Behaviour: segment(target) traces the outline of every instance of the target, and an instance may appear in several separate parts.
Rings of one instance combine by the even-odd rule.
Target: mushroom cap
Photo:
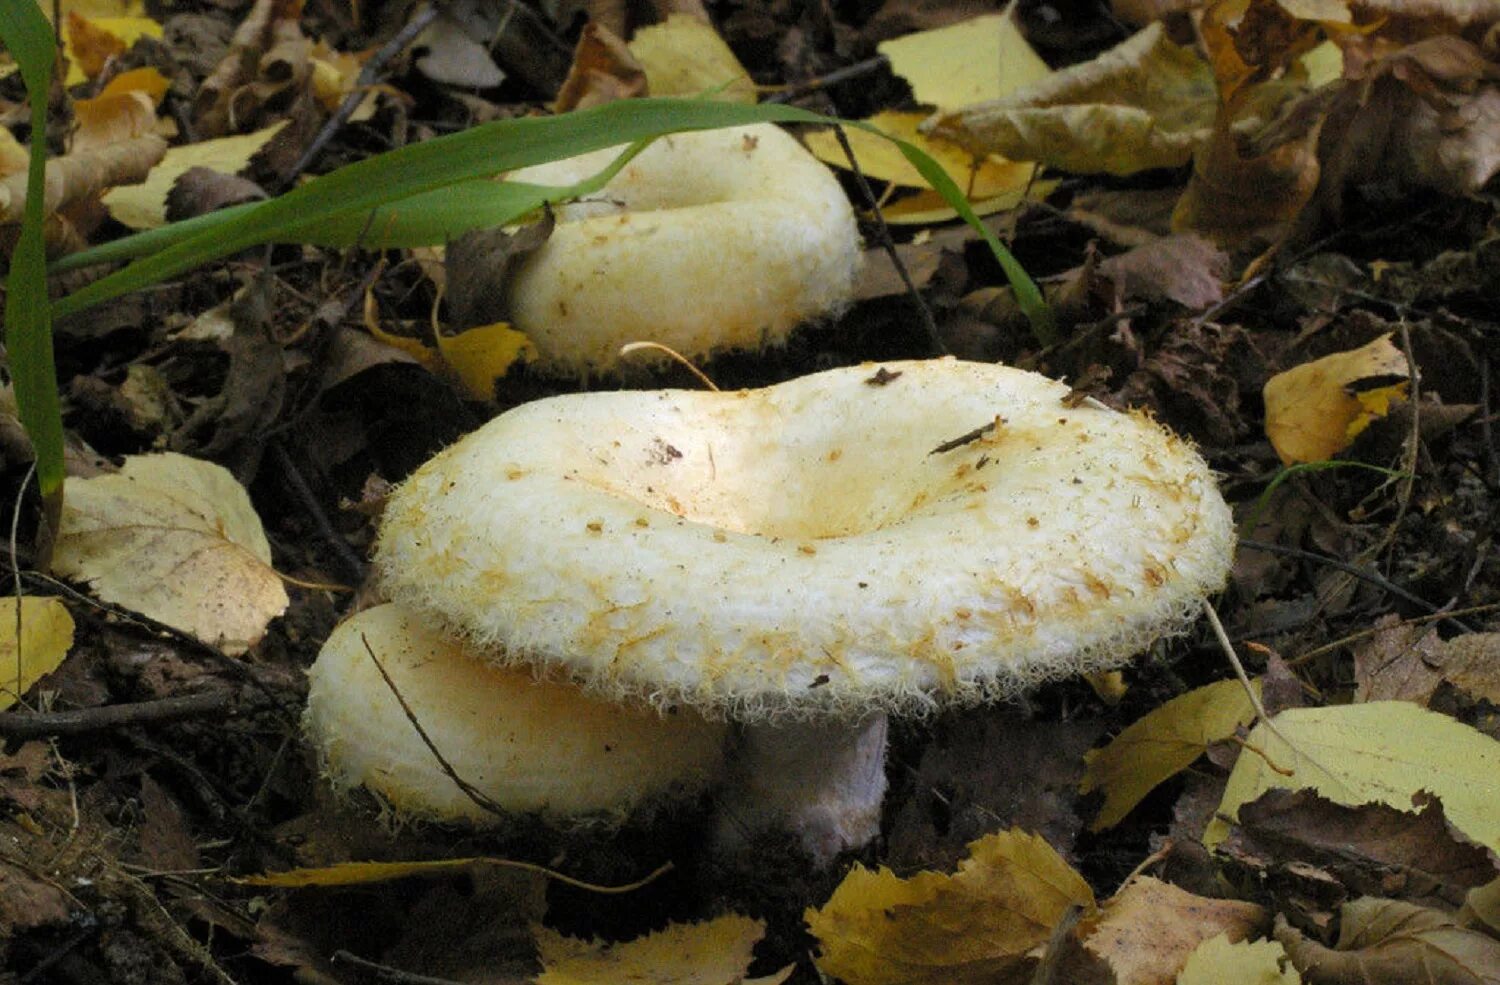
[[[642,696],[751,719],[770,715],[907,711],[1005,696],[1041,681],[1120,665],[1157,637],[1186,629],[1204,597],[1224,585],[1233,551],[1232,519],[1208,467],[1192,447],[1141,413],[1120,413],[1091,402],[1070,406],[1068,386],[1015,368],[943,359],[835,369],[755,391],[591,393],[536,401],[502,415],[423,465],[389,500],[376,555],[384,586],[394,598],[443,620],[498,662],[556,665],[603,694]]]
[[[861,250],[852,208],[833,174],[790,135],[771,124],[663,136],[630,162],[597,196],[558,209],[558,223],[547,243],[523,264],[509,285],[512,325],[532,338],[541,362],[578,375],[617,364],[621,345],[653,340],[694,359],[722,350],[748,349],[781,342],[800,323],[848,303]],[[541,184],[571,184],[600,171],[623,149],[619,147],[513,172],[510,179]]]
[[[508,812],[539,814],[554,821],[590,815],[619,819],[649,799],[701,789],[719,773],[724,729],[685,708],[667,717],[650,708],[628,708],[593,698],[566,684],[538,681],[531,672],[498,667],[480,659],[399,605],[382,605],[360,613],[336,627],[309,672],[310,688],[304,725],[333,784],[342,790],[362,784],[382,797],[397,814],[493,825],[502,819],[478,806],[445,773],[408,718],[365,648],[366,640],[420,724],[458,775]]]

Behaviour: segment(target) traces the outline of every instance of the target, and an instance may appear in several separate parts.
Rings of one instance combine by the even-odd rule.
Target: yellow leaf
[[[1227,935],[1221,934],[1204,942],[1193,952],[1176,980],[1176,985],[1300,985],[1302,979],[1291,965],[1281,944],[1265,940],[1231,943]]]
[[[74,622],[65,606],[57,598],[9,596],[0,601],[0,711],[10,707],[41,678],[56,669],[61,664],[73,642]]]
[[[1361,348],[1333,354],[1295,367],[1271,378],[1263,388],[1267,436],[1284,463],[1323,461],[1345,449],[1370,422],[1388,411],[1391,400],[1405,395],[1409,368],[1405,357],[1387,334]],[[1399,382],[1351,392],[1351,388],[1363,380],[1387,381],[1392,377],[1402,377]]]
[[[723,101],[752,104],[757,101],[756,86],[746,70],[712,26],[693,16],[681,13],[671,13],[665,22],[640,29],[628,47],[646,73],[648,88],[651,96],[697,96],[712,93],[712,97]]]
[[[1245,749],[1237,760],[1218,811],[1205,832],[1204,843],[1213,848],[1229,834],[1228,820],[1237,818],[1239,807],[1271,789],[1312,789],[1336,803],[1352,806],[1375,802],[1411,813],[1415,796],[1425,790],[1439,797],[1449,822],[1469,838],[1495,851],[1500,845],[1500,742],[1451,718],[1407,702],[1393,701],[1334,707],[1287,710],[1274,718],[1275,733],[1263,722],[1251,731],[1247,743],[1264,754]]]
[[[893,72],[907,80],[918,102],[948,110],[1001,98],[1052,73],[1050,68],[1033,50],[1015,24],[1012,4],[1006,13],[981,16],[946,27],[916,33],[880,44],[877,50],[888,58]]]
[[[1175,44],[1157,22],[1091,61],[1072,66],[1006,98],[943,114],[931,124],[931,133],[957,141],[966,147],[1081,173],[1103,172],[1125,175],[1149,168],[1181,166],[1190,160],[1195,148],[1210,137],[1219,104],[1212,70],[1193,48]]]
[[[123,53],[142,37],[162,38],[162,25],[146,16],[118,16],[88,17],[71,12],[65,17],[63,30],[64,52],[69,61],[68,73],[64,85],[71,86],[87,81],[100,71],[108,55]]]
[[[260,640],[270,620],[285,610],[289,600],[279,577],[270,565],[271,553],[260,522],[243,487],[222,467],[175,453],[127,457],[120,473],[70,481],[53,561],[57,574],[87,581],[99,597],[189,633],[232,654],[243,653]]]
[[[166,201],[174,185],[185,172],[195,167],[202,167],[226,174],[234,174],[244,169],[250,161],[288,122],[283,121],[249,134],[206,140],[183,146],[170,148],[140,184],[117,187],[106,194],[102,199],[114,219],[133,229],[157,228],[165,224]]]
[[[1025,193],[1035,167],[1029,163],[1016,163],[992,156],[978,158],[951,141],[926,136],[918,131],[918,126],[925,118],[924,114],[898,111],[885,111],[866,121],[886,133],[918,145],[937,161],[954,181],[971,199],[982,200],[1005,196],[1019,197]],[[927,182],[890,141],[860,129],[846,128],[846,134],[862,172],[868,177],[912,188],[929,189]],[[832,130],[809,133],[805,139],[810,150],[824,162],[846,168],[849,162]]]
[[[535,356],[535,348],[526,334],[503,322],[468,329],[457,335],[437,334],[438,348],[445,362],[472,396],[479,400],[494,400],[494,384],[502,378],[517,361],[527,361]]]
[[[1111,827],[1125,817],[1152,789],[1191,764],[1213,743],[1228,738],[1254,718],[1254,709],[1240,682],[1232,679],[1204,686],[1170,700],[1130,725],[1104,747],[1085,754],[1086,770],[1079,789],[1083,794],[1102,789],[1106,799],[1090,829],[1096,831]]]
[[[731,913],[707,922],[692,924],[669,924],[666,928],[628,942],[614,943],[573,939],[541,926],[534,928],[544,972],[535,979],[537,985],[620,985],[625,982],[651,985],[777,985],[789,978],[794,966],[766,978],[746,980],[744,976],[752,960],[752,949],[764,934],[764,922]]]
[[[1204,898],[1149,876],[1133,879],[1101,907],[1097,918],[1081,922],[1079,930],[1085,937],[1084,946],[1107,963],[1119,985],[1165,985],[1173,980],[1194,950],[1205,940],[1221,933],[1236,941],[1252,936],[1265,922],[1265,911],[1257,905],[1238,900]]]
[[[981,985],[1025,966],[1028,951],[1044,942],[1069,907],[1078,904],[1092,912],[1095,902],[1088,884],[1041,837],[1014,830],[988,835],[970,844],[970,856],[953,876],[925,871],[905,880],[884,867],[875,872],[856,865],[822,909],[808,909],[806,919],[823,952],[816,962],[822,972],[852,985]]]

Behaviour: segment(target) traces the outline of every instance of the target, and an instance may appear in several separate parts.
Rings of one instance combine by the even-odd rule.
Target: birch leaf
[[[272,568],[269,545],[245,489],[222,467],[175,453],[128,457],[120,473],[70,481],[54,557],[57,574],[87,581],[98,596],[193,635],[232,654],[243,653],[261,639],[270,620],[284,611],[289,601],[280,578]]]
[[[74,623],[66,607],[57,598],[8,596],[0,600],[0,711],[11,707],[41,678],[57,669],[74,642]]]
[[[765,933],[764,921],[731,914],[698,924],[671,924],[662,930],[634,940],[614,944],[566,937],[543,926],[535,930],[544,972],[535,980],[537,985],[621,985],[628,982],[643,985],[778,985],[789,977],[794,965],[773,976],[750,980],[745,978],[754,946]]]
[[[1193,952],[1176,980],[1176,985],[1300,985],[1301,977],[1289,964],[1285,950],[1279,943],[1265,940],[1231,943],[1227,935],[1221,934],[1204,942]]]
[[[1267,436],[1284,463],[1323,461],[1345,449],[1372,420],[1387,413],[1392,402],[1405,394],[1409,370],[1404,353],[1392,343],[1389,333],[1360,348],[1334,354],[1302,364],[1272,377],[1264,386]]]

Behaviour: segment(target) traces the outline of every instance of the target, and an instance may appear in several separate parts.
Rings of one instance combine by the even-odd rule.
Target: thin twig
[[[231,694],[222,688],[167,698],[73,710],[41,713],[8,712],[0,714],[0,737],[26,739],[47,736],[77,735],[142,724],[170,722],[218,714],[228,709],[231,703]]]
[[[881,247],[889,257],[917,311],[934,352],[939,355],[948,355],[948,349],[941,340],[936,323],[928,306],[915,286],[904,262],[900,257],[888,225],[879,206],[877,198],[860,168],[843,126],[835,126],[834,132],[847,159],[861,193],[870,207],[875,221]]]
[[[455,980],[429,976],[406,971],[358,957],[349,951],[340,949],[334,952],[330,959],[332,963],[346,963],[372,974],[377,981],[391,985],[463,985]]]
[[[1459,620],[1443,613],[1441,608],[1397,585],[1380,575],[1362,569],[1333,557],[1297,548],[1249,539],[1238,540],[1239,546],[1247,549],[1290,557],[1322,564],[1351,575],[1417,606],[1450,623],[1462,631],[1467,633],[1475,631]]]
[[[366,573],[363,561],[353,550],[345,539],[336,531],[311,488],[282,442],[276,439],[270,443],[270,448],[277,467],[291,490],[311,519],[319,534],[332,550],[334,557],[342,569],[340,575],[355,585],[363,581]]]
[[[771,92],[761,101],[767,103],[784,103],[804,93],[823,89],[867,75],[890,63],[886,55],[878,55],[834,70],[824,75],[800,82],[779,86],[760,87],[762,92]]]
[[[364,63],[353,88],[281,182],[283,190],[290,187],[304,171],[314,163],[332,139],[349,119],[368,94],[368,88],[376,82],[381,71],[388,62],[408,46],[439,15],[436,5],[427,4],[418,9],[404,27]]]
[[[400,705],[406,717],[438,764],[440,768],[471,801],[487,812],[503,817],[508,816],[509,812],[460,775],[437,747],[374,651],[366,636],[362,632],[361,641],[368,655],[390,691]]]
[[[1374,636],[1391,627],[1380,626],[1364,629],[1318,646],[1285,661],[1288,667],[1296,667],[1304,665],[1325,654]],[[1491,603],[1402,620],[1395,626],[1416,626],[1443,620],[1451,620],[1459,616],[1486,614],[1500,610],[1500,603]]]

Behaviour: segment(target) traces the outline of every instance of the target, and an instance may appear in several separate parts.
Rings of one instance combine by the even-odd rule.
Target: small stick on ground
[[[217,689],[198,693],[146,701],[108,705],[84,709],[39,713],[12,712],[0,713],[0,736],[18,739],[78,735],[124,727],[178,721],[221,714],[231,706],[231,695],[227,690]]]
[[[834,131],[863,197],[871,208],[878,232],[881,247],[889,257],[918,313],[935,355],[948,355],[948,350],[942,341],[931,311],[914,284],[904,262],[899,255],[888,225],[880,209],[878,200],[860,168],[843,126],[835,126]]]
[[[884,55],[878,55],[834,70],[824,75],[800,82],[777,87],[762,87],[762,91],[771,91],[762,101],[768,103],[785,103],[801,94],[820,90],[870,74],[889,64],[889,58]]]

